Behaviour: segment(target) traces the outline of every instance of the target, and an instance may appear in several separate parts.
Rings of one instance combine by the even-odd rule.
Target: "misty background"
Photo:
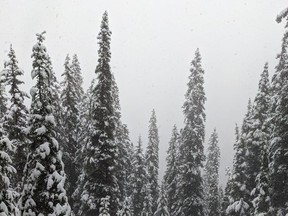
[[[29,92],[33,84],[31,77],[32,61],[31,57],[32,47],[36,41],[35,34],[47,30],[45,43],[53,65],[58,81],[62,80],[61,75],[64,70],[64,61],[67,54],[78,54],[84,80],[85,91],[94,77],[98,54],[97,35],[99,31],[103,12],[107,9],[109,16],[109,23],[112,34],[111,38],[112,68],[119,88],[123,122],[128,125],[131,139],[135,145],[140,133],[145,148],[147,144],[148,123],[153,107],[157,116],[160,140],[160,177],[162,178],[165,168],[166,152],[174,123],[180,129],[183,125],[183,118],[182,107],[187,86],[190,64],[198,47],[202,56],[202,66],[205,71],[206,113],[206,137],[205,148],[209,137],[215,127],[218,132],[221,152],[220,181],[223,186],[226,179],[225,174],[225,166],[231,167],[234,153],[233,148],[235,123],[242,124],[242,120],[246,111],[248,99],[255,97],[261,72],[263,71],[264,63],[268,60],[270,77],[274,73],[274,69],[277,62],[276,55],[280,52],[281,40],[283,36],[283,24],[277,24],[274,19],[287,5],[287,0],[255,0],[245,1],[217,0],[213,1],[205,0],[139,0],[135,1],[109,0],[84,0],[58,0],[0,0],[0,67],[2,71],[11,43],[15,50],[20,68],[24,70],[25,91]]]

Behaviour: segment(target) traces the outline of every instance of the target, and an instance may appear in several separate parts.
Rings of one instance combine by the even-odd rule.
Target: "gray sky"
[[[265,62],[268,60],[270,76],[274,71],[276,54],[280,52],[281,41],[284,30],[284,24],[276,24],[275,19],[277,14],[287,7],[287,0],[213,0],[131,0],[127,1],[115,0],[72,0],[48,0],[0,0],[0,62],[2,66],[7,56],[11,42],[16,53],[19,65],[25,72],[26,89],[28,92],[33,82],[30,74],[32,66],[31,56],[32,48],[36,41],[35,34],[47,30],[45,43],[52,60],[53,66],[60,82],[66,54],[78,54],[80,61],[86,90],[94,76],[97,59],[97,37],[103,12],[108,11],[112,36],[111,46],[112,58],[111,64],[120,92],[120,100],[122,108],[123,122],[127,124],[130,131],[130,137],[135,144],[140,133],[146,146],[147,140],[148,122],[153,108],[155,108],[158,120],[160,139],[160,169],[161,177],[164,171],[166,154],[173,125],[176,124],[180,129],[183,125],[183,118],[182,107],[187,86],[190,64],[198,47],[202,56],[202,64],[205,71],[205,90],[207,98],[206,108],[207,120],[206,127],[207,141],[215,126],[218,130],[222,158],[221,163],[220,176],[222,183],[225,179],[224,172],[226,166],[231,166],[234,153],[233,148],[235,123],[241,123],[246,111],[248,97],[254,98],[257,91],[259,77]]]

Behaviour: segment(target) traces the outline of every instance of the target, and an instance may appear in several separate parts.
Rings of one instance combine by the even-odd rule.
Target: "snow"
[[[38,89],[36,87],[32,87],[30,90],[30,94],[33,99],[37,93]]]
[[[45,117],[45,121],[54,125],[55,125],[55,120],[53,115],[48,115],[46,116]]]
[[[44,143],[39,146],[40,154],[43,160],[47,155],[51,154],[50,153],[50,149],[49,144],[50,143],[46,142]]]
[[[36,134],[38,135],[42,135],[46,133],[47,132],[47,128],[43,125],[41,127],[35,130]]]

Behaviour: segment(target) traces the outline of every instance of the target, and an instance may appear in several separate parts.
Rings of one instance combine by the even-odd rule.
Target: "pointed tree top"
[[[138,140],[138,147],[141,147],[142,145],[142,140],[141,135],[139,135]]]
[[[157,121],[155,109],[153,109],[152,112],[151,119],[150,117],[150,122],[152,122],[152,121],[156,123]]]
[[[195,58],[192,62],[192,64],[196,62],[194,61],[198,61],[196,60],[200,61],[201,59],[201,55],[198,47],[195,52]]]
[[[287,22],[288,20],[288,7],[286,8],[277,16],[276,20],[278,23],[283,22],[281,21],[285,18],[287,18]],[[287,28],[288,26],[288,22],[286,26]]]
[[[251,99],[252,98],[249,98],[247,108],[247,115],[251,113],[252,104]]]
[[[43,42],[45,39],[44,34],[46,34],[46,31],[41,32],[43,33],[37,33],[36,36],[38,41]]]

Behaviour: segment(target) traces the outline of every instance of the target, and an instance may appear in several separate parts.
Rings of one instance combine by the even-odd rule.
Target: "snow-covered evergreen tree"
[[[157,201],[159,197],[158,173],[159,167],[159,138],[157,124],[157,120],[155,111],[153,108],[151,117],[149,123],[148,139],[148,143],[146,153],[146,165],[148,173],[148,181],[150,185],[152,201],[152,213],[156,212],[157,206]]]
[[[166,191],[164,183],[162,183],[161,188],[160,194],[157,204],[158,204],[156,212],[155,211],[154,216],[170,216],[170,214],[168,208],[168,203],[166,193]]]
[[[239,216],[249,215],[249,206],[248,202],[247,197],[249,197],[249,193],[246,188],[246,181],[247,177],[245,172],[247,164],[246,163],[247,134],[250,132],[251,126],[250,118],[251,116],[251,101],[249,98],[248,106],[248,110],[244,118],[239,138],[236,136],[236,142],[234,146],[235,154],[233,163],[233,167],[232,178],[229,194],[230,198],[229,199],[230,204],[227,209],[228,215]],[[242,215],[243,210],[246,212]]]
[[[282,48],[281,52],[278,56],[279,62],[276,68],[276,71],[272,79],[272,93],[271,116],[273,127],[269,149],[270,190],[271,202],[271,206],[269,212],[270,215],[286,215],[288,212],[288,180],[288,150],[287,146],[288,140],[287,130],[288,124],[287,118],[288,112],[288,98],[287,94],[288,88],[288,55],[287,51],[288,45],[288,33],[287,28],[282,41]],[[280,22],[285,18],[287,21],[286,26],[284,27],[288,28],[288,8],[287,8],[277,17],[277,21]]]
[[[61,122],[62,126],[62,136],[63,160],[65,167],[65,171],[67,175],[67,195],[70,197],[75,190],[77,185],[77,179],[80,173],[79,164],[76,164],[75,160],[77,151],[81,148],[80,137],[80,129],[81,124],[79,106],[80,101],[81,103],[82,92],[80,67],[77,56],[73,58],[74,62],[74,66],[70,64],[70,59],[67,54],[64,65],[65,69],[62,75],[64,79],[61,83],[62,90],[61,94],[62,112],[62,118]],[[69,199],[72,206],[73,204],[73,199]]]
[[[247,178],[245,183],[247,192],[249,193],[247,198],[248,198],[250,205],[250,211],[253,216],[254,210],[255,202],[254,205],[251,204],[258,194],[255,194],[261,192],[256,190],[256,178],[260,171],[261,167],[262,159],[262,155],[258,153],[264,153],[267,149],[267,144],[270,134],[269,128],[267,122],[270,103],[270,87],[268,69],[268,63],[265,63],[264,70],[261,76],[259,83],[259,87],[258,92],[255,99],[252,107],[250,120],[252,124],[248,133],[246,137],[246,168],[245,172]]]
[[[100,206],[101,198],[109,196],[110,197],[109,202],[110,215],[116,215],[119,207],[118,199],[119,195],[119,189],[116,174],[117,148],[115,144],[115,136],[117,123],[117,119],[114,100],[113,87],[113,76],[111,72],[110,63],[111,54],[110,51],[110,40],[111,32],[108,25],[108,14],[105,12],[102,20],[100,33],[98,34],[99,46],[98,55],[99,53],[98,64],[96,68],[97,83],[92,90],[91,113],[91,127],[92,135],[89,139],[85,147],[84,170],[84,185],[81,196],[82,202],[80,210],[80,215],[91,216],[98,216],[100,213]]]
[[[15,52],[10,45],[10,50],[8,54],[9,60],[5,62],[5,68],[2,74],[4,76],[4,80],[3,80],[8,88],[9,96],[9,107],[4,117],[4,127],[7,132],[7,135],[13,146],[16,148],[14,153],[13,158],[14,167],[16,168],[17,174],[13,180],[13,186],[15,186],[20,190],[21,181],[23,174],[24,166],[26,162],[27,152],[27,139],[26,135],[23,130],[26,128],[27,119],[28,111],[24,103],[24,99],[28,97],[27,93],[20,90],[20,86],[25,83],[20,79],[23,75],[23,71],[18,67],[18,62],[16,58]]]
[[[51,67],[47,53],[46,48],[43,43],[44,39],[44,32],[37,35],[37,42],[33,47],[33,52],[32,56],[33,60],[31,77],[36,80],[36,84],[32,88],[30,92],[32,97],[29,122],[28,123],[27,133],[31,142],[29,144],[28,157],[24,172],[24,187],[19,202],[21,213],[21,215],[70,215],[70,208],[64,187],[65,179],[65,173],[58,142],[55,138],[55,123],[53,113],[52,97],[53,93],[51,88],[52,76]]]
[[[18,216],[19,215],[19,211],[17,207],[16,206],[16,199],[17,195],[15,191],[13,191],[11,184],[11,177],[16,173],[16,169],[12,166],[12,162],[11,158],[9,154],[12,150],[12,144],[8,138],[5,134],[2,123],[0,123],[0,215],[6,216],[15,215],[13,216]]]
[[[79,119],[81,119],[80,123],[81,123],[80,127],[79,142],[81,145],[77,151],[76,154],[74,161],[77,167],[77,172],[82,173],[78,176],[77,181],[77,186],[75,190],[72,195],[72,199],[73,205],[72,209],[77,213],[80,208],[82,202],[81,201],[81,194],[83,190],[85,177],[83,163],[85,156],[86,151],[85,148],[85,144],[88,143],[90,138],[93,134],[94,128],[93,130],[92,119],[92,90],[94,89],[95,83],[95,79],[93,79],[90,86],[86,92],[84,94],[81,102],[79,105]]]
[[[177,188],[179,208],[177,214],[177,215],[181,216],[181,214],[186,215],[197,215],[201,216],[204,215],[203,207],[204,203],[203,198],[203,184],[201,172],[205,158],[203,150],[203,145],[205,134],[205,128],[204,124],[206,118],[204,106],[206,99],[204,89],[204,71],[201,65],[201,57],[198,49],[197,49],[194,60],[192,61],[188,85],[188,89],[185,96],[186,100],[183,106],[184,110],[185,124],[182,134],[180,149],[181,158],[179,167],[180,169]]]
[[[132,205],[133,215],[140,215],[144,207],[145,197],[146,195],[147,197],[147,184],[148,186],[147,171],[145,165],[145,161],[142,148],[142,141],[140,136],[135,151],[134,158],[132,164],[133,168],[133,172],[131,175],[131,185],[133,193],[132,194],[132,199],[131,201]]]
[[[205,186],[205,196],[206,200],[205,201],[207,210],[207,216],[220,216],[220,206],[219,185],[219,179],[220,153],[220,149],[218,145],[218,135],[216,131],[216,129],[214,129],[213,133],[212,133],[208,143],[208,150],[207,159],[205,167],[205,173],[204,178]]]
[[[180,136],[178,131],[176,125],[174,125],[171,138],[169,142],[169,149],[168,147],[166,162],[167,160],[167,167],[164,178],[165,183],[167,192],[167,203],[168,209],[171,214],[175,213],[176,209],[175,210],[175,205],[177,202],[176,196],[177,185],[178,165],[178,159],[179,155],[178,154],[179,148]]]

